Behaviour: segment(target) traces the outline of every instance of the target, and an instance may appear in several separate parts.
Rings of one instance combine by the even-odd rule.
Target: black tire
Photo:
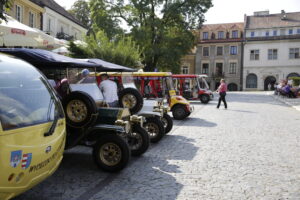
[[[202,94],[201,96],[200,94],[200,99],[201,103],[207,104],[210,100],[210,96],[207,94]]]
[[[125,88],[119,92],[119,105],[122,107],[130,108],[129,109],[132,115],[138,112],[142,109],[143,105],[143,98],[139,91],[137,89],[131,88]]]
[[[127,143],[124,139],[117,135],[113,134],[108,134],[102,136],[98,138],[98,140],[93,149],[93,157],[96,164],[99,168],[105,171],[110,172],[116,172],[121,170],[126,167],[130,159],[130,151],[129,147]],[[118,160],[113,160],[113,159],[117,159]],[[110,154],[115,154],[113,155]]]
[[[147,118],[146,119],[146,123],[145,121],[144,126],[148,134],[149,134],[150,140],[152,143],[156,143],[162,139],[162,138],[165,134],[164,126],[162,122],[159,118],[155,117],[149,117]]]
[[[189,113],[186,110],[185,105],[179,104],[180,105],[175,105],[173,109],[172,108],[172,112],[174,119],[178,120],[182,120],[186,118],[187,117]]]
[[[162,121],[164,125],[165,130],[165,134],[169,133],[172,129],[173,127],[173,121],[172,119],[168,114],[164,113]]]
[[[146,130],[139,125],[134,125],[132,135],[133,133],[133,136],[129,136],[128,141],[129,148],[131,149],[131,155],[135,156],[139,156],[146,152],[149,147],[150,143],[150,138]]]
[[[92,97],[88,94],[84,92],[78,91],[74,91],[69,94],[64,98],[62,102],[65,113],[67,126],[68,125],[75,128],[80,128],[85,127],[94,123],[97,117],[98,110],[95,102]]]

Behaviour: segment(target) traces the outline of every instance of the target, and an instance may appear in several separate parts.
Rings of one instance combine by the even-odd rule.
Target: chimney
[[[287,16],[284,10],[281,10],[281,18],[282,20],[286,20],[287,18]]]
[[[258,11],[254,12],[254,16],[265,16],[269,15],[269,10],[264,10],[266,11]]]

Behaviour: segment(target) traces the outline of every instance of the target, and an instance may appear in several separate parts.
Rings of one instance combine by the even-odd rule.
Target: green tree
[[[141,61],[140,57],[141,55],[141,51],[137,44],[133,41],[131,37],[120,36],[113,41],[109,39],[104,31],[97,30],[95,35],[90,35],[86,37],[86,41],[87,45],[83,45],[79,46],[71,42],[69,50],[70,50],[70,56],[80,58],[99,58],[109,62],[115,63],[121,65],[135,68],[140,66]]]
[[[105,16],[115,23],[114,26],[120,24],[121,20],[125,21],[130,29],[130,34],[135,40],[139,46],[143,47],[143,51],[145,70],[152,71],[156,68],[167,69],[174,71],[178,71],[179,67],[180,59],[189,52],[194,45],[195,38],[191,31],[199,27],[204,22],[204,14],[212,5],[211,0],[130,0],[126,1],[122,0],[91,0],[98,5],[97,9],[91,8],[95,16],[98,16],[96,10],[103,10]],[[109,12],[106,12],[108,7]]]
[[[70,10],[68,10],[70,13],[84,25],[88,27],[90,24],[90,18],[89,13],[90,13],[89,9],[89,5],[87,1],[83,0],[77,0],[72,6]]]
[[[6,18],[4,14],[6,12],[11,8],[13,4],[13,0],[0,0],[0,19],[6,20]]]

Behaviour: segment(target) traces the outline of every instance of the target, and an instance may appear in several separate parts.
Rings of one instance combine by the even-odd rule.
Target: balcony
[[[74,39],[74,36],[71,36],[63,32],[59,32],[56,34],[56,38],[61,39],[63,39],[69,41]]]

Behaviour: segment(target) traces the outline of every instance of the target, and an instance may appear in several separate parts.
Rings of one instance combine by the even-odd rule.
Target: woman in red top
[[[225,97],[226,95],[227,90],[227,86],[224,79],[221,79],[220,84],[220,85],[217,90],[219,93],[219,99],[217,107],[218,108],[220,107],[221,101],[223,101],[225,108],[226,109],[227,109],[227,105]]]

